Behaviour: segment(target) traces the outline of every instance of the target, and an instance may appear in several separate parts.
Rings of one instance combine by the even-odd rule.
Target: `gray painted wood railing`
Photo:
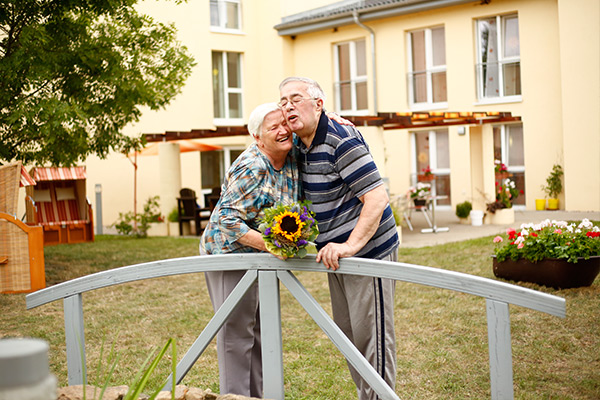
[[[69,385],[86,383],[85,346],[82,294],[88,291],[134,281],[176,275],[219,270],[248,270],[238,285],[209,322],[192,346],[179,362],[176,372],[176,382],[180,382],[211,341],[234,308],[254,282],[258,279],[260,302],[263,363],[263,373],[270,378],[265,380],[264,392],[265,398],[284,399],[283,367],[279,289],[279,281],[284,285],[382,399],[398,399],[398,397],[361,355],[322,308],[290,271],[295,270],[334,273],[315,261],[313,254],[301,259],[280,260],[268,254],[230,254],[170,259],[122,267],[74,279],[27,295],[26,304],[29,309],[63,298]],[[409,264],[358,258],[345,258],[340,261],[340,268],[336,273],[387,278],[475,295],[486,299],[491,391],[492,399],[513,399],[512,355],[510,331],[509,304],[517,305],[564,318],[566,314],[565,300],[559,297],[494,280],[447,270]]]

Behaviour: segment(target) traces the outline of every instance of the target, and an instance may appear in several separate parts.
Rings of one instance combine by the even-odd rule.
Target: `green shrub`
[[[179,212],[177,208],[175,208],[168,214],[167,219],[170,222],[178,222],[179,220]]]
[[[470,211],[472,210],[472,206],[471,202],[467,201],[465,201],[456,205],[456,215],[460,218],[465,218],[469,217]]]
[[[163,218],[160,212],[158,200],[159,200],[159,196],[149,197],[144,206],[142,213],[135,214],[131,211],[126,213],[119,213],[119,218],[113,225],[121,235],[140,237],[140,238],[147,237],[147,232],[150,227],[150,223],[157,222],[162,222]]]

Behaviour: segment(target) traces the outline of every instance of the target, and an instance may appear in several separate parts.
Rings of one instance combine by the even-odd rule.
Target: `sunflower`
[[[292,257],[297,256],[301,258],[307,255],[307,246],[314,246],[313,242],[316,238],[319,232],[314,213],[308,209],[309,202],[305,201],[304,202],[291,204],[283,204],[279,203],[264,210],[264,215],[258,229],[261,232],[267,248],[271,253],[285,257]]]
[[[287,239],[294,242],[302,235],[302,229],[306,223],[301,221],[300,216],[297,212],[286,211],[274,217],[273,233],[277,235],[280,234],[284,236]]]

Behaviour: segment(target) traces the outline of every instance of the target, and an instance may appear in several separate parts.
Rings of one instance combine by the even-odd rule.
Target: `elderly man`
[[[289,77],[280,84],[280,104],[290,128],[298,136],[299,162],[304,195],[312,204],[319,226],[320,233],[316,241],[318,253],[315,260],[336,271],[339,267],[339,258],[354,256],[393,261],[397,260],[398,237],[387,193],[367,145],[359,131],[352,126],[341,125],[326,116],[323,107],[325,96],[318,83],[311,79],[298,77]],[[395,281],[385,279],[339,274],[328,274],[334,320],[342,330],[389,385],[395,388],[396,370],[395,337],[393,320]],[[361,400],[376,399],[376,394],[349,364],[351,374],[357,386],[358,395]]]
[[[238,157],[227,172],[221,191],[221,196],[212,214],[208,225],[201,239],[200,254],[213,254],[267,252],[262,236],[257,229],[266,209],[278,203],[291,203],[298,200],[299,192],[297,164],[292,151],[292,135],[277,104],[268,103],[257,107],[250,116],[247,128],[256,141]],[[220,392],[262,398],[263,390],[261,344],[259,314],[258,291],[255,284],[248,292],[217,335],[217,350],[220,378]],[[243,276],[246,271],[216,271],[205,273],[209,294],[216,312]]]

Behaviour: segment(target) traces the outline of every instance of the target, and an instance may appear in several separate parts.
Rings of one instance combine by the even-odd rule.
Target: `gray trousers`
[[[220,394],[226,394],[230,393],[249,397],[255,397],[262,398],[263,394],[262,360],[259,309],[258,288],[256,282],[249,290],[224,324],[217,335],[217,350],[220,380]],[[205,273],[209,293],[214,310],[217,311],[247,271],[214,271]]]
[[[328,274],[330,293],[332,305],[333,319],[340,328],[392,389],[395,389],[396,375],[396,344],[394,326],[394,306],[395,280],[340,274]],[[358,399],[363,400],[373,400],[378,398],[376,394],[353,367],[348,363],[349,370],[357,387]],[[383,260],[390,261],[397,261],[397,249]]]

